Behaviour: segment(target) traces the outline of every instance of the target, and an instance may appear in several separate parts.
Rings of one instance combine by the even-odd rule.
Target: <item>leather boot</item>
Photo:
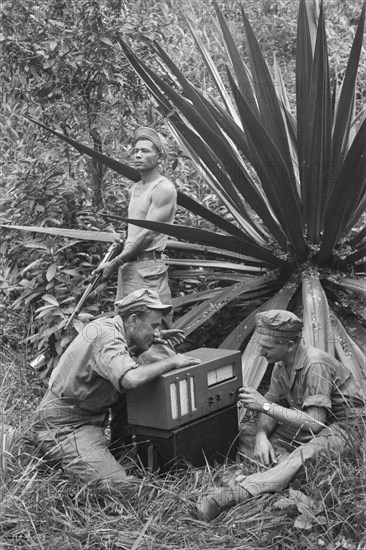
[[[219,489],[212,494],[201,498],[197,504],[197,513],[200,520],[207,521],[211,521],[224,511],[248,499],[252,496],[247,490],[238,485],[233,489],[230,487],[224,487]]]

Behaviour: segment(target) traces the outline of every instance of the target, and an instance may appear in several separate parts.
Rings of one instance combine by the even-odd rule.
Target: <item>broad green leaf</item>
[[[250,239],[255,245],[256,243],[250,236],[245,234],[242,230],[221,216],[220,216],[209,210],[193,199],[183,193],[179,193],[180,196],[179,205],[185,208],[191,212],[200,216],[230,234],[235,235],[240,238]]]
[[[59,306],[59,304],[55,296],[48,294],[46,294],[42,296],[42,299],[49,303],[50,304],[54,306]]]
[[[306,0],[300,0],[297,30],[296,53],[296,92],[297,114],[297,126],[298,156],[300,164],[304,158],[304,149],[307,138],[305,134],[305,128],[307,124],[309,95],[313,62],[313,55],[315,48],[315,39],[317,31],[316,24],[311,12],[310,2]]]
[[[51,281],[55,276],[57,272],[57,265],[54,263],[48,267],[48,268],[46,272],[46,277],[47,281]]]
[[[276,144],[280,152],[289,173],[290,184],[294,179],[294,175],[292,169],[292,161],[289,149],[288,141],[282,116],[281,109],[273,82],[272,78],[258,42],[242,6],[242,13],[250,56],[252,77],[255,84],[254,90],[257,100],[262,123],[271,138]]]
[[[363,389],[366,397],[366,358],[364,354],[354,341],[351,338],[334,312],[332,312],[332,316],[335,335],[335,348],[338,360],[350,370]]]
[[[346,236],[350,230],[354,228],[354,227],[360,220],[366,210],[366,189],[363,195],[353,213],[350,217],[344,229],[343,234],[344,235]]]
[[[224,179],[227,184],[229,177],[234,185],[273,233],[279,242],[283,245],[283,238],[279,232],[271,214],[246,169],[244,163],[240,162],[238,157],[221,134],[216,132],[212,128],[212,116],[207,122],[200,111],[195,109],[194,105],[179,94],[153,71],[151,70],[133,54],[126,44],[120,41],[125,53],[136,71],[147,84],[155,97],[178,132],[186,137],[187,142],[200,140],[195,149],[200,151],[200,156],[209,153],[203,142],[214,152],[214,158],[210,154],[205,165],[209,171],[217,175],[218,182]],[[174,112],[173,105],[179,108],[184,116],[196,131],[195,135]],[[166,100],[161,99],[162,94],[158,91],[158,87],[163,91],[172,103],[170,109],[166,104]],[[230,187],[226,184],[225,190],[230,194]],[[217,158],[223,167],[218,167]],[[191,84],[188,89],[192,89]],[[202,101],[199,106],[202,107]]]
[[[339,287],[346,289],[366,297],[366,279],[354,279],[343,277],[335,280],[327,276],[327,280]],[[366,249],[365,252],[366,255]]]
[[[69,144],[75,148],[79,153],[88,155],[102,163],[121,175],[135,182],[140,179],[140,175],[137,170],[125,164],[115,160],[102,153],[101,153],[90,147],[84,145],[60,132],[54,130],[36,120],[26,116],[26,118]]]
[[[347,266],[354,266],[354,270],[358,267],[355,263],[366,257],[366,243],[365,243],[357,249],[357,251],[347,256],[340,264],[342,268],[346,267]]]
[[[176,297],[172,299],[172,303],[174,311],[178,308],[194,303],[213,298],[221,291],[221,288],[217,288],[219,289],[208,290],[196,292],[182,296]]]
[[[188,335],[201,325],[210,319],[217,312],[236,298],[244,296],[250,298],[264,296],[270,294],[277,285],[275,281],[271,281],[265,275],[250,283],[247,281],[237,283],[232,286],[223,289],[213,298],[207,300],[193,308],[174,323],[174,328],[185,330],[185,335]]]
[[[297,123],[295,118],[292,114],[289,100],[285,86],[277,59],[277,58],[274,54],[274,77],[277,93],[281,102],[281,107],[284,120],[285,128],[290,151],[298,195],[301,196],[301,191],[300,178],[298,168],[297,141]]]
[[[252,88],[252,79],[248,68],[241,57],[221,11],[218,6],[216,0],[213,3],[221,28],[227,53],[231,60],[237,81],[238,86],[240,90],[244,91],[254,113],[259,117],[260,116],[255,95]],[[243,121],[244,125],[245,127],[245,121]]]
[[[184,269],[179,270],[179,269],[174,268],[169,272],[169,276],[174,279],[193,280],[197,283],[195,277],[206,282],[215,281],[216,283],[232,281],[236,282],[239,281],[253,281],[253,275],[252,268],[248,268],[248,271],[244,270],[240,272],[227,271],[200,268],[198,269],[192,269],[188,271]],[[259,275],[264,271],[258,270],[257,276]]]
[[[334,247],[344,233],[346,227],[349,220],[357,209],[365,194],[366,184],[366,157],[365,153],[366,133],[366,119],[362,125],[353,141],[338,175],[325,213],[324,234],[319,254],[319,262],[322,263],[328,259],[331,255]]]
[[[0,227],[8,229],[12,229],[29,232],[35,232],[68,238],[91,241],[110,242],[114,242],[116,237],[116,233],[110,232],[81,230],[62,228],[57,228],[38,226],[28,226],[8,225],[0,224]]]
[[[287,309],[289,303],[295,292],[299,286],[299,282],[297,278],[293,279],[292,278],[283,285],[283,286],[274,296],[250,313],[244,320],[239,323],[232,333],[229,334],[225,340],[221,343],[219,347],[225,349],[242,349],[245,341],[254,330],[255,326],[255,315],[263,311],[267,311],[271,309]],[[252,379],[252,375],[248,372],[247,376]],[[247,362],[247,357],[245,360],[246,364],[252,364]],[[253,366],[253,370],[255,370],[256,366]]]
[[[366,237],[366,224],[360,231],[349,240],[347,244],[352,248],[354,248],[363,241]]]
[[[243,203],[240,197],[223,170],[219,167],[219,162],[208,149],[204,142],[197,143],[197,137],[195,133],[187,127],[183,129],[184,135],[176,129],[168,118],[171,131],[182,148],[192,160],[195,164],[197,169],[202,176],[211,188],[217,195],[245,232],[260,245],[264,245],[267,239],[264,238],[264,230],[255,222],[251,219],[243,207]],[[277,233],[279,237],[279,241],[285,248],[286,242],[278,226],[276,226]],[[273,219],[268,225],[276,223]],[[182,124],[178,127],[182,130]],[[179,192],[178,194],[178,204],[179,202]],[[267,210],[269,216],[269,211]]]
[[[256,274],[260,273],[264,273],[268,270],[264,266],[260,268],[243,264],[229,262],[204,260],[186,259],[167,259],[166,262],[169,265],[185,265],[188,267],[195,267],[199,266],[205,268],[214,268],[226,270],[250,273]]]
[[[255,161],[253,165],[260,179],[269,202],[288,239],[295,245],[296,249],[304,253],[305,247],[299,198],[296,188],[296,180],[293,171],[286,162],[277,146],[259,119],[255,117],[245,99],[229,74],[230,83],[241,107],[242,115],[246,120],[246,125],[251,142],[253,157]],[[283,123],[281,114],[281,122]]]
[[[168,248],[191,251],[192,252],[202,254],[212,254],[218,256],[234,259],[238,261],[241,261],[245,264],[251,266],[251,265],[256,266],[263,267],[263,262],[260,261],[251,257],[213,247],[190,243],[170,240],[168,240],[167,245]]]
[[[328,194],[328,190],[332,183],[331,145],[332,127],[332,111],[327,48],[323,12],[321,8],[309,90],[306,117],[302,128],[298,127],[298,132],[302,131],[304,141],[299,150],[299,167],[302,191],[302,197],[307,226],[308,237],[311,243],[318,243],[323,226],[325,201]]]
[[[318,274],[314,271],[303,272],[302,290],[303,304],[303,336],[308,344],[323,350],[334,356],[335,351],[334,344],[334,332],[331,324],[329,307],[327,298],[320,282]]]
[[[233,236],[228,236],[220,233],[184,226],[180,226],[147,220],[139,220],[126,218],[125,221],[134,225],[145,228],[150,229],[178,238],[189,240],[227,250],[235,251],[241,254],[249,255],[262,260],[262,261],[285,269],[289,267],[289,263],[273,255],[269,250],[252,244],[244,239]]]
[[[228,111],[235,122],[240,126],[240,120],[236,111],[231,101],[230,96],[226,90],[224,84],[216,67],[210,55],[204,45],[198,34],[194,28],[191,21],[187,17],[186,19],[188,25],[204,61],[214,83]]]
[[[351,126],[351,122],[353,111],[355,90],[357,73],[364,34],[366,4],[364,2],[356,33],[348,60],[348,63],[342,84],[340,96],[336,105],[334,126],[333,133],[333,139],[332,162],[337,164],[337,169],[333,169],[336,174],[343,161],[349,145],[349,134]]]

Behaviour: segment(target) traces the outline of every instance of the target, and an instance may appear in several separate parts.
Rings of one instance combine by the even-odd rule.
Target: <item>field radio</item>
[[[242,384],[241,353],[237,351],[207,348],[201,348],[186,354],[200,359],[202,364],[169,371],[155,380],[136,389],[126,392],[128,423],[128,432],[134,434],[138,453],[145,466],[154,469],[166,470],[183,462],[188,462],[196,466],[222,461],[228,456],[235,456],[235,443],[238,425],[236,408],[238,389]]]

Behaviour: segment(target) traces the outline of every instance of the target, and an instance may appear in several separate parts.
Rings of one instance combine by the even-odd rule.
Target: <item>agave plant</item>
[[[192,308],[176,322],[176,326],[190,333],[234,299],[251,307],[251,313],[221,342],[221,348],[242,349],[245,382],[257,386],[266,368],[266,361],[258,357],[254,321],[255,313],[274,308],[295,310],[304,318],[304,335],[308,342],[329,352],[351,368],[361,382],[366,376],[365,348],[356,344],[337,316],[340,304],[351,305],[353,309],[349,326],[360,342],[365,341],[366,332],[362,325],[366,317],[362,302],[366,294],[364,273],[366,252],[365,231],[360,222],[366,203],[366,118],[364,112],[355,113],[356,80],[364,31],[366,7],[364,3],[343,80],[340,85],[331,82],[323,9],[321,5],[317,21],[311,8],[313,1],[300,0],[296,50],[296,106],[293,110],[276,59],[270,71],[244,10],[242,15],[249,55],[248,64],[241,56],[220,9],[214,5],[228,59],[226,81],[222,79],[199,35],[188,20],[190,29],[217,90],[216,96],[209,97],[190,83],[160,45],[154,41],[151,46],[160,63],[161,71],[152,70],[121,40],[121,46],[129,62],[146,85],[175,137],[224,206],[226,215],[218,215],[182,193],[178,194],[178,204],[217,227],[213,230],[133,220],[123,220],[165,233],[177,240],[169,242],[170,246],[208,255],[210,259],[170,260],[170,264],[188,266],[191,278],[195,273],[217,278],[220,283],[215,289],[176,299],[174,306],[192,303]],[[57,132],[50,130],[85,154],[90,155],[134,181],[139,177],[134,170]]]

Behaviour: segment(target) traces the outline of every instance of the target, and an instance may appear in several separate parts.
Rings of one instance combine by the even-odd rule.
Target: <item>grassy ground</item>
[[[214,549],[270,550],[317,549],[366,550],[366,497],[365,452],[358,437],[352,434],[350,448],[342,461],[325,457],[316,464],[309,464],[301,477],[293,482],[291,487],[280,494],[263,496],[244,503],[224,513],[210,524],[199,521],[192,514],[197,496],[208,492],[213,485],[223,484],[238,467],[234,464],[214,468],[188,469],[182,472],[159,477],[142,471],[132,464],[132,470],[144,477],[137,492],[128,498],[115,494],[103,494],[95,488],[66,478],[62,471],[47,469],[36,455],[36,451],[26,438],[32,412],[44,391],[44,384],[38,375],[27,366],[23,356],[4,348],[0,353],[1,372],[0,391],[2,422],[12,426],[15,430],[6,452],[1,457],[0,549],[111,550],[167,550],[184,549],[195,550]],[[243,467],[252,471],[255,466],[249,463]]]

